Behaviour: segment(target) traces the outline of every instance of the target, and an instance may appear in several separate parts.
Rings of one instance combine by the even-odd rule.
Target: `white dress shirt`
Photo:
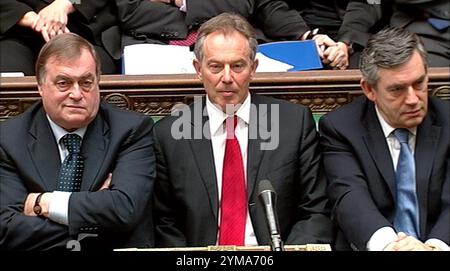
[[[397,240],[397,234],[394,228],[390,227],[382,227],[376,231],[371,237],[367,243],[367,249],[370,251],[380,251],[384,249],[388,244]],[[376,112],[386,140],[392,158],[394,169],[396,169],[400,152],[400,143],[395,136],[393,132],[396,128],[389,125],[381,115],[377,106],[375,106]],[[415,151],[417,127],[413,128],[409,129],[409,139],[408,143],[412,151],[413,156]],[[425,243],[448,251],[449,247],[446,243],[438,239],[428,239]]]
[[[50,194],[49,205],[49,219],[64,225],[68,225],[68,213],[69,199],[72,192],[54,191]],[[56,140],[59,151],[61,163],[62,163],[68,154],[68,151],[64,144],[61,142],[62,137],[68,133],[65,129],[61,127],[52,121],[47,114],[47,119],[49,120],[50,126]],[[86,131],[87,127],[83,127],[76,130],[72,133],[78,134],[82,139]],[[57,180],[54,181],[57,182]]]
[[[226,132],[224,122],[228,116],[220,109],[213,104],[207,96],[206,101],[206,107],[209,119],[209,123],[214,160],[217,182],[219,203],[221,202],[222,180],[222,173],[225,150]],[[247,184],[247,161],[248,131],[248,127],[250,116],[251,95],[249,94],[243,103],[235,113],[238,120],[235,130],[235,134],[240,146],[243,162],[245,177],[245,181]],[[245,245],[258,245],[247,206],[247,215],[245,231]],[[219,209],[218,224],[220,226],[220,207]],[[219,228],[218,235],[220,230]]]

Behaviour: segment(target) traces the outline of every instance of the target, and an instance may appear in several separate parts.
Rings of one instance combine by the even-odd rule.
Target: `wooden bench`
[[[358,96],[362,94],[359,84],[360,72],[356,70],[335,71],[331,70],[310,71],[279,73],[258,73],[252,82],[251,87],[252,92],[270,96],[309,106],[317,116],[335,109],[354,100]],[[204,95],[204,90],[201,83],[194,74],[180,75],[142,75],[138,76],[110,75],[102,76],[100,82],[101,94],[107,101],[120,107],[150,115],[156,118],[170,114],[171,107],[179,103],[190,103],[196,95]],[[11,78],[3,77],[0,82],[0,120],[8,119],[21,113],[40,98],[37,89],[37,85],[34,77],[17,77]],[[429,68],[429,83],[430,95],[438,96],[443,99],[450,100],[450,68]]]

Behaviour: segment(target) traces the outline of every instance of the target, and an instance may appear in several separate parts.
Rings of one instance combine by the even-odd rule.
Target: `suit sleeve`
[[[159,125],[155,125],[153,132],[155,140],[155,152],[157,160],[157,176],[155,184],[154,202],[155,224],[155,229],[156,243],[158,247],[183,247],[187,246],[186,238],[181,230],[176,225],[182,225],[182,223],[177,222],[176,207],[173,198],[172,187],[170,183],[170,179],[165,156],[160,143],[164,136],[162,129]]]
[[[112,138],[109,148],[115,150],[110,167],[112,174],[111,186],[107,189],[92,191],[84,191],[72,193],[69,202],[69,234],[76,234],[86,231],[86,228],[95,228],[97,232],[128,232],[134,229],[140,219],[144,216],[151,216],[151,213],[145,213],[153,192],[153,188],[155,173],[155,159],[151,131],[153,122],[149,116],[141,116],[139,120],[131,119],[117,119],[113,121],[127,121],[134,124],[122,135],[112,135],[121,139]]]
[[[81,0],[76,2],[78,2],[78,4],[73,4],[74,8],[83,15],[87,22],[90,22],[93,18],[97,14],[103,9],[104,9],[110,0]]]
[[[34,187],[27,187],[24,185],[23,178],[31,178],[28,176],[20,176],[18,172],[21,171],[9,157],[4,148],[0,145],[0,250],[8,250],[12,249],[19,250],[44,250],[57,247],[65,247],[66,242],[70,240],[67,227],[56,223],[42,217],[31,216],[27,216],[23,214],[25,200],[30,191],[37,189]]]
[[[0,35],[3,35],[11,28],[28,12],[33,10],[33,8],[26,4],[15,0],[2,0],[0,3],[0,16],[1,20],[0,27]]]
[[[344,18],[341,26],[338,32],[337,40],[345,42],[349,44],[352,42],[364,47],[366,46],[367,42],[371,35],[371,28],[375,26],[382,18],[382,12],[381,5],[371,5],[364,1],[350,1],[345,12]]]
[[[436,238],[445,242],[450,246],[450,233],[449,229],[450,221],[450,156],[446,163],[446,167],[444,177],[445,178],[443,183],[442,190],[440,197],[441,201],[441,206],[442,206],[440,214],[436,222],[427,237],[427,239]]]
[[[282,1],[264,0],[255,0],[255,11],[256,21],[258,25],[269,38],[276,39],[298,40],[309,28],[298,11],[289,8],[286,2]]]
[[[381,214],[373,200],[368,187],[364,171],[361,167],[360,162],[353,151],[348,139],[335,129],[331,120],[325,115],[320,119],[319,128],[321,135],[321,146],[323,155],[324,171],[326,173],[328,181],[328,195],[332,204],[332,219],[336,220],[350,242],[355,245],[360,250],[366,250],[366,244],[374,232],[383,227],[389,227],[393,225]]]
[[[120,25],[124,32],[129,35],[137,37],[140,36],[150,36],[163,37],[167,34],[166,38],[177,37],[185,37],[187,33],[187,28],[184,19],[184,14],[176,7],[163,3],[146,0],[116,0],[117,5],[117,9]]]
[[[224,12],[233,12],[239,14],[248,20],[252,14],[253,10],[253,0],[207,0],[209,1],[201,0],[186,0],[187,9],[186,14],[186,24],[189,26],[199,26],[209,19]]]
[[[295,244],[320,243],[332,243],[333,239],[331,222],[329,218],[329,213],[328,200],[326,196],[326,181],[323,175],[321,175],[320,162],[321,157],[318,147],[318,136],[310,109],[303,110],[301,122],[303,127],[300,147],[298,151],[299,161],[299,184],[300,190],[298,194],[299,200],[297,212],[298,220],[293,226],[291,232],[288,237],[286,243]]]

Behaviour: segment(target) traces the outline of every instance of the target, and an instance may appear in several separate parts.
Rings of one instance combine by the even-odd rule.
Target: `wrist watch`
[[[41,198],[44,193],[40,193],[36,198],[35,203],[33,209],[33,210],[36,215],[40,215],[42,211],[42,209],[40,205],[39,206]]]

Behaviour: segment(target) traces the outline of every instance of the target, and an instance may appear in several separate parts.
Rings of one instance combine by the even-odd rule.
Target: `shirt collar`
[[[216,134],[219,131],[223,131],[223,124],[228,116],[224,112],[211,102],[208,96],[206,94],[206,106],[209,119],[210,130],[212,135]],[[238,118],[248,125],[249,124],[250,114],[251,96],[249,93],[246,98],[242,104],[235,113]],[[238,123],[239,126],[239,120]]]
[[[393,127],[387,123],[381,114],[376,104],[375,105],[376,113],[383,131],[385,138],[388,138],[393,132],[396,128]],[[417,127],[412,127],[414,128],[408,128],[409,132],[413,134],[415,136],[417,131]]]
[[[63,136],[69,133],[63,128],[55,123],[55,122],[51,120],[51,119],[47,114],[47,118],[49,122],[51,129],[55,137],[58,144]],[[87,127],[82,127],[70,133],[74,133],[78,135],[82,138],[83,138],[85,133],[87,129]]]

